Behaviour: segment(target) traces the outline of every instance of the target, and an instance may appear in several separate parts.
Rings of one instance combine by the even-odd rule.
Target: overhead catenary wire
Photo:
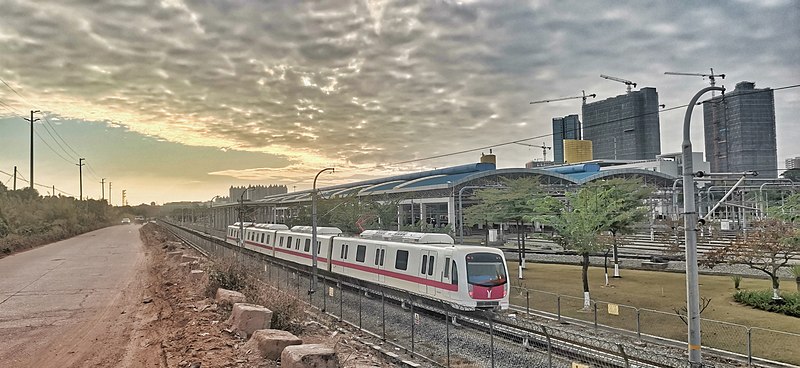
[[[475,152],[493,148],[516,144],[531,140],[545,138],[553,136],[553,133],[548,133],[535,136],[497,143],[474,148],[451,152],[442,154],[407,160],[386,164],[382,164],[379,166],[392,166],[418,162]],[[684,108],[689,104],[685,104],[655,111],[612,120],[601,123],[593,126],[601,126],[635,118],[642,117],[674,110]],[[736,96],[740,96],[752,94],[791,89],[800,87],[800,84],[796,84],[773,88],[761,90],[737,93]],[[573,132],[576,129],[572,129],[567,132]],[[708,100],[710,103],[715,101]]]

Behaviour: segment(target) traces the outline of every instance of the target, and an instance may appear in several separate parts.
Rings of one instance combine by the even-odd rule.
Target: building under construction
[[[584,104],[582,109],[583,119],[583,139],[592,141],[593,159],[628,160],[645,160],[654,159],[661,153],[660,146],[660,132],[658,95],[655,88],[649,87],[600,101]]]
[[[736,84],[734,91],[713,98],[703,103],[706,158],[710,163],[712,172],[734,172],[757,171],[761,177],[777,178],[777,154],[774,92],[770,88],[756,89],[754,82],[741,82]]]

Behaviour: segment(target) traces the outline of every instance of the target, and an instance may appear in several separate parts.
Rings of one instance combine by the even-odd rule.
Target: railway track
[[[455,311],[449,308],[442,308],[440,303],[417,299],[412,302],[417,312],[425,314],[439,320],[448,320],[458,328],[467,329],[488,333],[491,340],[498,339],[498,343],[514,345],[526,351],[537,351],[553,359],[575,361],[595,367],[624,368],[633,367],[653,368],[672,367],[682,363],[682,358],[662,357],[655,359],[651,353],[639,354],[632,353],[637,350],[635,346],[609,342],[591,335],[590,331],[575,332],[559,327],[547,326],[510,317],[501,313],[471,312]],[[209,258],[209,253],[195,244],[185,233],[190,233],[203,239],[216,242],[220,246],[232,249],[230,245],[222,239],[199,231],[167,223],[167,229],[186,243]],[[406,305],[410,300],[400,297],[387,295],[386,299],[399,306]],[[251,257],[264,257],[261,254],[245,249],[239,251]],[[430,363],[437,364],[432,358],[424,357]],[[365,292],[359,286],[354,292]],[[380,285],[373,285],[375,291],[380,289]]]

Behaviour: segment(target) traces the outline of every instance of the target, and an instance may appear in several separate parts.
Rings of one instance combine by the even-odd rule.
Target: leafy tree
[[[551,224],[559,235],[554,239],[565,248],[576,251],[582,258],[582,280],[584,292],[584,308],[588,309],[591,303],[588,279],[589,255],[608,249],[608,242],[603,233],[613,229],[617,232],[627,231],[635,223],[642,220],[647,211],[641,197],[646,191],[641,190],[642,184],[637,180],[610,180],[605,182],[592,182],[584,186],[577,192],[567,193],[564,201],[549,196],[544,202],[540,214],[529,216],[530,219],[538,219]]]
[[[800,168],[794,168],[786,171],[781,174],[782,177],[787,178],[795,182],[800,181]]]
[[[634,226],[644,220],[649,213],[649,209],[643,205],[643,201],[652,193],[652,188],[646,186],[638,179],[631,179],[615,178],[602,183],[602,189],[599,194],[599,199],[604,206],[603,210],[609,217],[607,226],[607,230],[612,234],[612,241],[615,270],[614,277],[619,277],[618,266],[619,262],[618,255],[618,241],[617,236],[631,234],[634,230]]]
[[[526,216],[536,213],[541,206],[540,202],[545,196],[544,192],[540,183],[537,179],[531,178],[507,179],[503,178],[504,188],[490,188],[477,191],[475,196],[479,200],[478,204],[465,209],[465,222],[471,225],[482,223],[496,222],[500,223],[515,222],[517,229],[517,241],[520,269],[519,278],[522,279],[522,270],[525,266],[525,240],[524,223]]]
[[[728,246],[718,248],[706,253],[701,263],[710,268],[722,263],[733,264],[743,264],[768,275],[772,281],[773,299],[781,299],[779,292],[779,270],[789,264],[791,260],[796,259],[800,249],[800,235],[797,228],[793,223],[774,218],[759,221],[754,223],[752,229],[745,235],[740,236]]]

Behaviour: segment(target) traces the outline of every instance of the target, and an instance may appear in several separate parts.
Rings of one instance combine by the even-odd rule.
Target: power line
[[[502,142],[495,144],[469,149],[409,160],[395,162],[388,164],[383,164],[380,166],[392,166],[424,161],[458,155],[468,153],[515,144],[531,140],[545,138],[553,136],[553,133],[549,133],[510,141]],[[687,107],[687,104],[682,105],[641,114],[617,119],[604,122],[599,124],[593,125],[593,127],[601,126],[618,122],[630,119],[642,117]],[[739,96],[760,93],[790,89],[800,87],[800,83],[776,88],[771,88],[757,91],[737,93],[735,96]],[[574,128],[568,131],[571,132],[576,130]],[[714,101],[706,100],[714,103]]]
[[[49,120],[44,112],[42,110],[41,114],[43,117],[47,125],[49,125],[56,134],[61,140],[76,156],[76,157],[80,157],[81,155],[69,145],[69,144],[58,132],[55,128],[55,127]]]
[[[43,185],[43,184],[38,183],[34,183],[35,186],[38,186],[43,188],[50,189],[54,188],[54,186]],[[74,197],[74,194],[55,188],[55,191]],[[22,177],[20,173],[18,172],[17,176],[19,180],[24,181],[22,182],[30,183],[30,181]],[[0,169],[0,173],[13,177],[13,174],[8,173]]]
[[[38,132],[39,131],[34,131],[36,135],[40,140],[43,143],[55,154],[62,159],[67,162],[71,164],[72,164],[72,161],[66,158],[59,153],[50,146],[42,137]]]

